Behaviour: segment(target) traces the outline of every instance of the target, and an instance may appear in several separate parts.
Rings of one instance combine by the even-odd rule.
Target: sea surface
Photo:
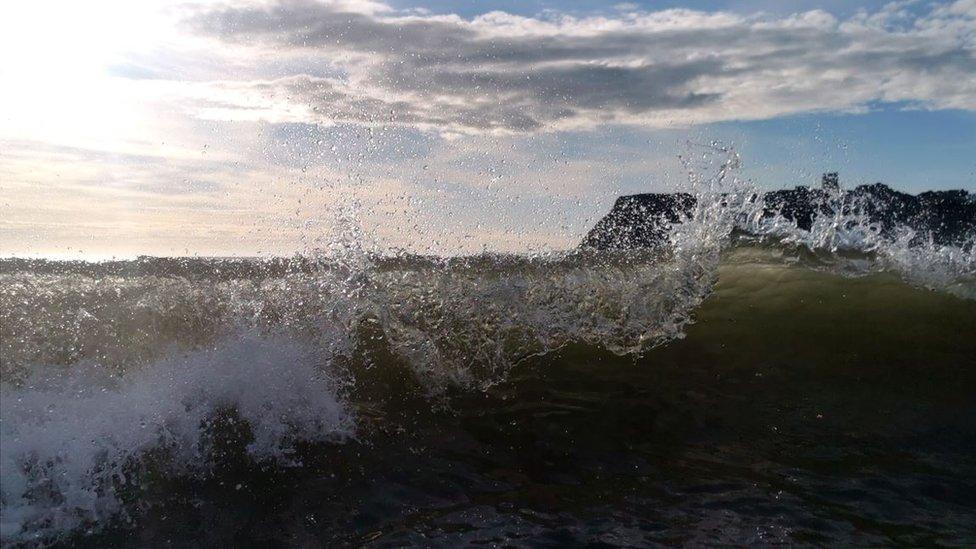
[[[468,544],[512,546],[801,545],[976,545],[976,264],[972,249],[879,243],[841,223],[814,235],[776,231],[763,236],[730,234],[721,214],[681,228],[669,253],[573,251],[532,256],[498,255],[446,258],[371,255],[348,245],[339,252],[282,259],[149,259],[96,263],[7,259],[0,270],[0,468],[0,534],[4,546],[453,546]]]

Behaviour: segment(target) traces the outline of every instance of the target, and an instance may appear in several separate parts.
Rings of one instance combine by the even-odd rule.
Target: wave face
[[[837,541],[950,539],[962,526],[972,462],[956,452],[973,448],[973,406],[976,308],[968,275],[939,282],[947,291],[925,291],[884,255],[813,252],[803,246],[746,239],[728,243],[717,257],[703,247],[672,255],[571,254],[542,258],[491,256],[450,260],[415,258],[361,258],[367,267],[353,270],[348,262],[306,261],[290,266],[255,263],[247,268],[204,261],[138,267],[55,264],[3,270],[2,519],[4,542],[104,542],[138,527],[186,541],[206,539],[201,508],[222,509],[218,520],[233,521],[254,512],[264,520],[283,520],[279,505],[309,505],[316,523],[291,525],[308,535],[355,543],[377,539],[421,543],[417,527],[444,543],[478,539],[477,531],[516,540],[611,539],[640,543],[653,539],[792,540],[803,520],[831,523]],[[846,496],[818,467],[848,467],[852,452],[882,452],[915,437],[934,437],[935,453],[885,461],[878,453],[863,457],[863,467],[899,468],[898,487],[870,488],[879,477],[856,466]],[[936,492],[898,510],[906,519],[943,505],[957,514],[905,537],[882,524],[891,497],[923,485]],[[656,539],[639,522],[656,497],[671,501],[677,527]],[[366,503],[367,526],[335,526],[345,520],[340,502],[379,497],[383,490],[403,490],[388,504]],[[227,503],[228,491],[242,490],[277,507],[246,510]],[[874,537],[852,536],[850,515],[878,522]],[[316,495],[332,489],[328,505],[307,503],[298,486],[312,479]],[[169,512],[200,527],[181,533],[157,522]],[[830,487],[839,498],[822,509],[810,498]],[[581,506],[540,511],[564,495]],[[748,502],[773,506],[754,516]],[[862,495],[878,507],[858,511]],[[725,427],[749,439],[731,441]],[[811,454],[785,448],[795,442]],[[450,472],[447,488],[435,485]]]
[[[98,264],[5,260],[0,275],[0,351],[2,355],[0,535],[4,544],[139,545],[147,540],[186,544],[455,544],[476,542],[521,545],[595,543],[642,545],[657,543],[963,544],[976,538],[976,462],[976,266],[972,246],[945,246],[836,219],[799,232],[785,220],[755,214],[749,189],[733,181],[734,157],[711,179],[694,181],[694,214],[670,232],[667,250],[580,251],[528,257],[492,255],[450,259],[366,254],[355,235],[325,253],[284,260],[146,260]]]

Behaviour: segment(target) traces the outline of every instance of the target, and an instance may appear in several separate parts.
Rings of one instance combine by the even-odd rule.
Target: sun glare
[[[75,146],[82,140],[86,146],[114,144],[132,137],[143,113],[131,83],[112,75],[113,68],[126,62],[127,56],[148,54],[165,31],[165,22],[157,6],[150,3],[113,1],[93,2],[52,1],[48,2],[11,2],[0,8],[0,73],[4,84],[0,90],[0,111],[3,121],[2,136],[9,139],[36,140]]]

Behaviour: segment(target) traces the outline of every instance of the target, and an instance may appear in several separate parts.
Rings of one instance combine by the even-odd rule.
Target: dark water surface
[[[399,359],[374,352],[375,367],[363,370],[350,397],[357,405],[359,427],[356,439],[342,444],[308,444],[299,448],[302,466],[263,466],[244,456],[248,430],[227,415],[209,446],[214,467],[203,478],[147,474],[137,493],[122,496],[135,511],[94,534],[76,533],[61,542],[75,546],[212,545],[262,546],[291,545],[453,546],[468,543],[526,546],[632,546],[702,544],[973,545],[976,533],[976,303],[940,293],[912,288],[887,273],[851,279],[795,266],[746,264],[723,265],[715,291],[696,312],[685,337],[632,359],[578,344],[521,363],[507,380],[484,391],[454,391],[432,400],[406,368],[392,367]]]
[[[515,546],[621,546],[759,544],[965,546],[976,544],[976,301],[910,286],[888,272],[852,277],[782,261],[768,261],[746,250],[721,263],[714,291],[695,310],[683,336],[638,355],[621,356],[584,341],[569,341],[553,351],[519,361],[502,381],[478,390],[456,386],[432,394],[422,374],[380,343],[351,367],[356,379],[342,391],[356,422],[355,436],[337,441],[299,440],[288,453],[290,462],[254,458],[248,451],[255,438],[251,426],[233,406],[221,408],[199,431],[205,466],[190,473],[173,472],[163,448],[128,454],[127,481],[91,487],[97,493],[114,488],[121,509],[35,541],[82,547],[169,545],[279,546],[288,545],[453,546],[470,543]],[[170,330],[183,339],[209,338],[207,324],[184,311],[143,336],[151,340]],[[64,507],[57,495],[43,496],[40,482],[26,502]],[[166,308],[142,295],[138,301],[153,311],[174,311],[181,301],[170,295]],[[121,322],[109,335],[113,341],[132,326]],[[24,347],[5,347],[6,356],[23,358]],[[68,350],[35,352],[50,361]],[[203,303],[210,294],[192,294],[186,303]],[[106,329],[108,305],[103,305],[98,324]],[[24,387],[6,392],[4,398],[20,398]],[[23,535],[8,544],[34,543]],[[8,327],[7,336],[29,337]]]

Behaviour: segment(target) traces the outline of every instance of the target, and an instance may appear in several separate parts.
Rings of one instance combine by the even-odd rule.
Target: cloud
[[[520,133],[591,127],[611,122],[656,127],[684,126],[718,121],[761,119],[804,112],[864,110],[874,103],[906,103],[915,108],[976,110],[976,2],[965,0],[935,7],[920,15],[895,2],[877,13],[861,13],[843,22],[820,10],[778,18],[676,9],[648,13],[629,9],[602,16],[580,17],[563,16],[525,17],[494,11],[469,20],[453,15],[405,14],[379,3],[284,0],[276,3],[202,11],[187,22],[194,33],[215,38],[218,45],[267,62],[269,76],[205,83],[200,93],[208,98],[208,104],[198,106],[197,115],[207,118],[323,123],[405,125],[447,133]],[[330,68],[327,74],[301,70],[303,65]]]
[[[360,203],[362,224],[383,243],[424,253],[468,253],[490,248],[524,252],[527,243],[571,247],[621,192],[677,189],[686,176],[673,154],[681,140],[705,141],[732,130],[698,125],[717,121],[765,119],[806,112],[860,112],[887,103],[906,109],[976,109],[976,0],[943,4],[900,3],[840,20],[821,10],[780,17],[677,9],[649,12],[623,5],[598,16],[579,17],[550,12],[532,18],[494,11],[471,19],[363,1],[258,0],[245,6],[209,4],[188,12],[185,4],[160,3],[182,26],[144,16],[143,23],[166,28],[157,35],[139,28],[128,33],[146,40],[113,43],[111,55],[84,57],[86,65],[73,69],[77,55],[60,64],[23,62],[0,92],[0,196],[0,249],[16,253],[79,250],[113,253],[288,253],[328,236],[337,206]],[[795,183],[798,168],[820,171],[817,146],[790,145],[791,156],[751,157],[782,167],[765,185]],[[69,50],[75,43],[61,34],[44,55]],[[811,131],[801,141],[819,141],[823,134]]]
[[[85,254],[104,257],[141,254],[180,255],[192,252],[212,255],[277,253],[289,254],[317,240],[328,241],[334,235],[338,209],[355,202],[363,208],[358,221],[371,238],[405,246],[410,235],[399,233],[417,214],[406,196],[422,196],[422,190],[409,187],[410,183],[371,173],[367,184],[342,172],[336,165],[320,165],[309,169],[271,164],[258,157],[250,163],[229,162],[204,155],[194,160],[124,154],[26,141],[0,140],[5,153],[0,159],[0,195],[4,196],[0,221],[0,251],[24,255]]]

